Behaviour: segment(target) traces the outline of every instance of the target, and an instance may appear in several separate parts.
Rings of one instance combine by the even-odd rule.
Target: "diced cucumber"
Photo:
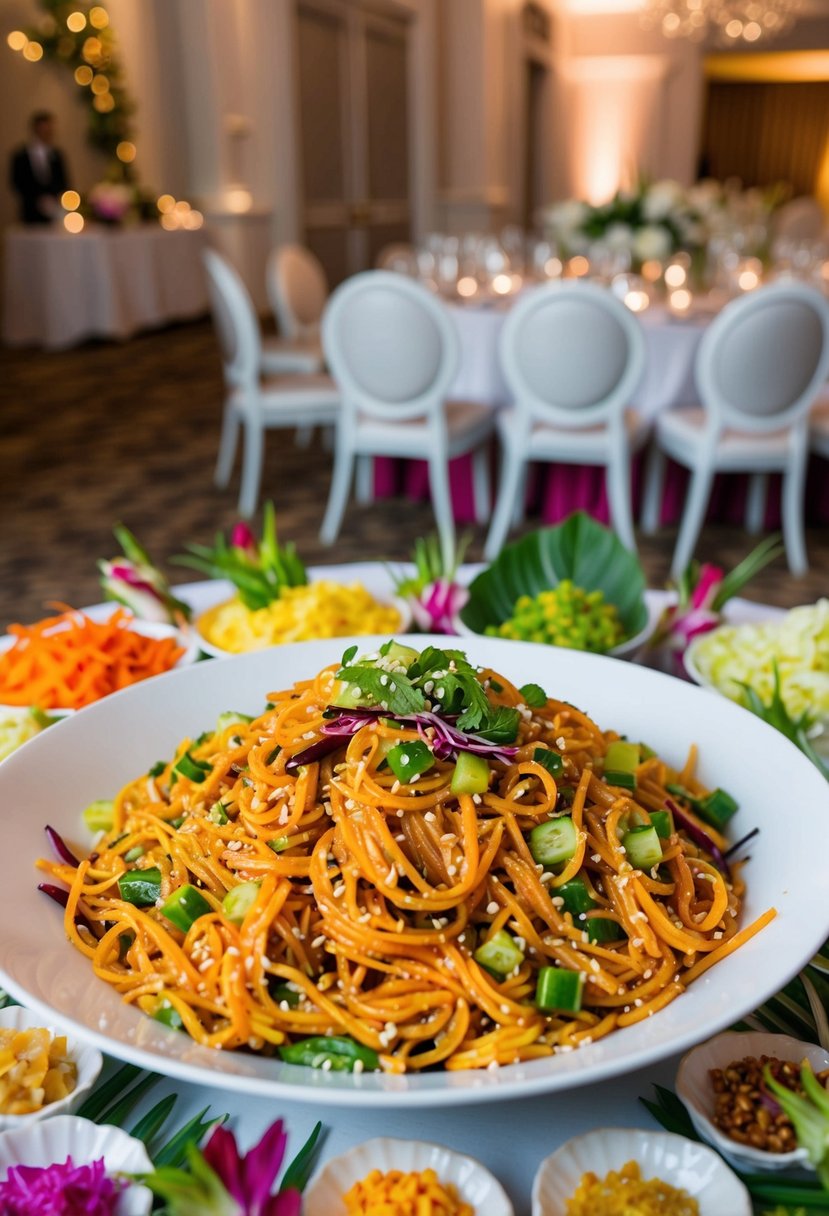
[[[89,804],[83,812],[82,817],[85,825],[90,832],[106,832],[112,830],[114,819],[114,804],[112,800],[96,800]]]
[[[475,753],[459,751],[450,786],[452,793],[472,795],[485,793],[489,789],[490,773],[490,766],[485,756]]]
[[[354,708],[373,708],[376,704],[369,694],[365,693],[356,685],[350,684],[345,681],[339,681],[336,685],[336,691],[330,702],[332,706],[345,709]]]
[[[579,923],[579,927],[586,931],[589,942],[596,943],[618,941],[625,937],[625,932],[617,922],[607,917],[597,916],[587,916],[585,920]]]
[[[241,924],[258,896],[261,884],[256,881],[246,881],[228,891],[222,900],[222,910],[230,921],[237,924]]]
[[[588,940],[592,942],[614,941],[624,937],[624,932],[616,922],[605,917],[585,915],[598,907],[589,892],[583,878],[576,877],[556,889],[556,895],[564,899],[564,909],[571,914],[575,927],[587,932]]]
[[[473,957],[479,964],[496,975],[502,977],[509,975],[524,961],[524,955],[511,935],[502,928],[474,951]]]
[[[568,861],[574,856],[578,843],[578,834],[570,816],[561,816],[536,825],[530,833],[529,842],[530,851],[535,861],[545,866],[554,866]]]
[[[407,783],[412,781],[434,766],[435,758],[430,748],[420,740],[411,741],[394,745],[388,753],[386,758],[391,769],[399,781]]]
[[[712,826],[718,829],[723,829],[739,808],[737,801],[729,794],[721,788],[717,788],[703,799],[699,805],[698,812],[703,819]]]
[[[216,727],[216,733],[220,733],[230,726],[236,724],[247,724],[253,721],[253,717],[239,712],[229,711],[225,711],[218,716]]]
[[[221,801],[215,801],[205,817],[211,822],[220,826],[228,823],[228,818],[225,807]]]
[[[649,811],[651,823],[660,839],[668,839],[673,833],[674,829],[673,820],[671,814],[668,809]]]
[[[196,920],[212,911],[212,907],[198,889],[190,884],[185,884],[173,891],[161,907],[162,914],[176,927],[186,933]]]
[[[183,776],[196,783],[202,783],[211,770],[211,764],[194,758],[189,752],[185,752],[175,763],[172,772],[178,776]]]
[[[653,825],[640,825],[630,829],[622,838],[622,843],[629,861],[634,867],[647,871],[660,864],[662,857],[662,849],[659,836],[656,829]]]
[[[563,900],[564,910],[570,912],[574,918],[595,908],[596,904],[589,892],[585,882],[581,877],[577,877],[556,888],[555,895]]]
[[[571,1013],[577,1013],[581,1010],[582,996],[585,978],[583,973],[563,968],[550,966],[541,968],[539,972],[535,997],[535,1004],[539,1009]]]
[[[640,744],[622,740],[617,740],[609,743],[604,760],[604,771],[635,773],[640,763],[641,748]]]

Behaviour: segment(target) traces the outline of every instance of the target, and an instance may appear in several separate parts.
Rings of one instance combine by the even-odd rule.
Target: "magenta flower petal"
[[[287,1136],[284,1130],[282,1119],[277,1119],[266,1131],[258,1143],[246,1153],[242,1163],[242,1180],[245,1208],[247,1216],[261,1216],[281,1167],[287,1143]]]
[[[691,607],[695,609],[709,607],[723,580],[723,569],[712,564],[707,563],[702,565],[696,585],[691,595]]]
[[[262,1210],[261,1216],[301,1216],[302,1208],[302,1201],[301,1194],[295,1190],[289,1190],[277,1194],[267,1201],[266,1205]]]
[[[241,521],[234,525],[231,535],[231,545],[236,548],[249,553],[251,556],[255,556],[257,551],[257,544],[255,536],[251,528],[247,523]]]
[[[103,1158],[88,1164],[76,1166],[69,1155],[65,1162],[43,1167],[15,1166],[9,1170],[6,1178],[0,1185],[0,1212],[5,1216],[113,1216],[123,1185],[107,1176]]]
[[[234,1135],[222,1126],[217,1126],[202,1151],[204,1159],[216,1174],[232,1197],[245,1209],[244,1170]]]

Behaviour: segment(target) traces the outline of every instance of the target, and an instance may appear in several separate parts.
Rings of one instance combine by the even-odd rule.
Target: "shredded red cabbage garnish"
[[[730,869],[727,859],[710,836],[700,826],[690,819],[674,800],[670,798],[665,798],[665,805],[672,813],[675,823],[682,828],[693,842],[710,854],[715,864],[726,876],[730,876]]]

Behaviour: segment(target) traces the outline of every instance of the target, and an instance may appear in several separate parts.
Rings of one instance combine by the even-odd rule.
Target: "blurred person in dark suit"
[[[19,197],[20,219],[24,224],[50,223],[60,211],[60,196],[70,187],[64,156],[55,146],[55,117],[49,111],[37,111],[30,119],[31,138],[27,144],[13,153],[11,160],[11,186]]]

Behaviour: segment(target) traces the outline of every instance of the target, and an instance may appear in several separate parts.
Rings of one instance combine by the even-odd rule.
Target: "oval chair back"
[[[282,336],[291,341],[316,335],[329,294],[329,288],[323,267],[314,254],[300,245],[288,244],[277,247],[270,255],[266,269],[266,288],[271,307]]]
[[[213,249],[206,249],[202,255],[207,277],[212,313],[219,342],[226,384],[232,388],[248,387],[258,382],[261,359],[261,338],[258,320],[249,294],[238,272],[223,256]]]

